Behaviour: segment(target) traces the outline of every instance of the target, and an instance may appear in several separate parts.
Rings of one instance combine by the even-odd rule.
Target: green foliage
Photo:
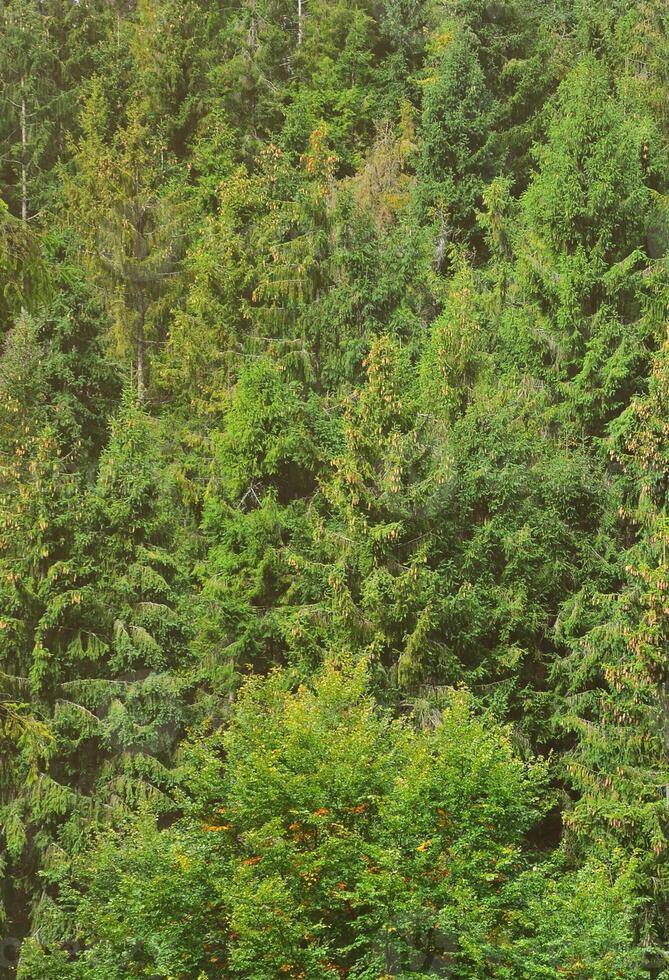
[[[666,504],[667,444],[666,436],[667,344],[656,355],[648,396],[633,403],[618,434],[620,458],[635,477],[633,485],[639,494],[624,517],[639,527],[637,540],[624,555],[625,578],[620,592],[593,597],[598,608],[595,626],[574,644],[571,662],[562,673],[569,687],[571,709],[561,722],[579,735],[577,747],[566,756],[567,770],[581,794],[567,818],[596,851],[622,845],[646,872],[649,902],[643,926],[646,945],[656,942],[668,904],[667,879],[665,870],[669,812],[665,793],[669,780],[666,751],[667,704],[664,683],[667,618],[665,595],[667,527]]]
[[[0,200],[0,326],[4,335],[10,325],[11,319],[24,307],[32,306],[38,300],[44,297],[48,290],[46,273],[40,252],[40,244],[37,238],[29,232],[25,224],[11,217],[4,202]]]
[[[7,0],[0,11],[0,699],[0,933],[22,947],[18,974],[27,977],[354,977],[643,978],[658,980],[667,973],[667,513],[667,282],[669,154],[667,15],[663,0],[439,0]]]
[[[421,185],[429,196],[427,201],[441,218],[443,226],[440,230],[442,236],[468,229],[484,183],[493,176],[495,167],[493,114],[494,106],[477,53],[477,42],[473,34],[454,23],[445,23],[434,41],[434,67],[423,83],[423,107],[420,133],[422,150]]]
[[[504,892],[521,865],[521,836],[534,817],[543,776],[541,766],[529,767],[514,756],[506,733],[473,716],[467,695],[453,692],[440,723],[431,731],[418,735],[381,713],[367,692],[364,668],[329,664],[313,683],[292,693],[281,673],[247,684],[222,743],[225,764],[208,762],[209,777],[200,787],[194,810],[165,835],[141,826],[132,832],[136,845],[122,851],[110,840],[87,870],[77,916],[84,930],[100,935],[99,953],[82,965],[82,976],[96,976],[111,966],[114,975],[139,975],[147,969],[209,975],[222,968],[231,976],[299,975],[330,976],[345,966],[357,976],[375,976],[401,966],[428,969],[431,959],[447,956],[457,976],[470,976],[495,955],[489,932],[500,920]],[[125,921],[133,921],[138,941],[129,957],[118,961]],[[186,893],[194,914],[186,930],[179,923],[178,906]],[[106,895],[106,911],[99,918],[95,894]],[[218,737],[201,748],[216,753]],[[166,916],[176,926],[164,928]],[[202,903],[191,904],[199,891]]]
[[[547,381],[561,381],[566,413],[576,414],[576,423],[599,435],[604,424],[626,407],[647,370],[649,349],[657,340],[665,285],[663,268],[646,255],[648,229],[661,220],[651,187],[656,163],[644,164],[643,153],[657,139],[650,120],[611,91],[611,80],[603,63],[588,55],[572,71],[559,90],[556,110],[550,125],[547,144],[538,151],[538,171],[522,201],[524,226],[518,245],[520,284],[533,307],[535,345],[544,370],[535,362],[529,369],[546,377],[545,366],[550,364]]]

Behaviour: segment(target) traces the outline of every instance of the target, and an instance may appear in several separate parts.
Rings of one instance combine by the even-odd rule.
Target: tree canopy
[[[419,0],[6,0],[0,17],[0,976],[25,980],[269,978],[379,980],[411,975],[508,980],[665,980],[669,975],[669,569],[669,333],[668,18],[663,0]]]

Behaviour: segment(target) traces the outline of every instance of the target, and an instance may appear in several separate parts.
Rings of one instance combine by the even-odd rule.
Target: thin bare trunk
[[[303,4],[304,0],[298,0],[298,32],[297,43],[299,47],[302,43],[303,37]]]
[[[21,87],[21,99],[20,114],[21,136],[21,212],[22,220],[26,223],[28,216],[28,192],[27,169],[27,146],[28,142],[27,129],[27,116],[25,94],[25,80],[22,78]]]

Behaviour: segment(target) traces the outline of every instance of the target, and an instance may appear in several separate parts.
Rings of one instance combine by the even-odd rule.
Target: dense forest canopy
[[[669,10],[665,0],[4,0],[0,5],[0,975],[11,980],[208,980],[388,980],[407,976],[510,980],[669,979]]]

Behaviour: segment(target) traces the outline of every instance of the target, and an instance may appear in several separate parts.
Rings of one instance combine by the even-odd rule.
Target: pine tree
[[[15,886],[7,901],[17,935],[28,929],[28,914],[38,900],[42,915],[50,904],[43,885],[55,882],[95,826],[112,821],[147,798],[170,805],[165,794],[172,784],[168,768],[186,708],[185,634],[178,609],[179,569],[174,557],[164,547],[170,535],[164,490],[155,483],[160,470],[151,422],[130,402],[121,413],[101,462],[97,485],[87,492],[80,475],[68,473],[62,453],[63,436],[53,425],[32,436],[39,414],[31,420],[24,411],[52,392],[39,371],[39,351],[33,343],[33,362],[28,361],[31,339],[27,322],[5,355],[6,372],[14,363],[14,386],[22,395],[28,386],[28,405],[14,396],[7,407],[23,414],[24,422],[16,448],[2,472],[4,497],[2,545],[3,588],[2,653],[3,703],[12,705],[29,732],[45,732],[43,754],[36,760],[35,737],[23,740],[9,783],[3,781],[5,848]],[[21,389],[20,371],[31,367],[31,381]]]
[[[168,159],[184,159],[189,153],[190,145],[200,122],[210,105],[208,70],[216,55],[212,43],[217,34],[219,11],[201,0],[176,1],[172,0],[140,0],[132,27],[130,43],[138,88],[141,93],[145,125],[159,141],[161,153]]]
[[[69,820],[71,829],[90,817],[91,804],[86,799],[86,769],[81,751],[96,721],[67,686],[84,660],[99,657],[104,647],[97,623],[87,620],[85,611],[92,575],[90,513],[86,503],[87,482],[104,437],[104,417],[117,392],[113,373],[103,359],[99,337],[100,315],[77,269],[64,261],[54,265],[54,298],[32,316],[22,313],[6,339],[2,360],[3,409],[0,420],[2,514],[0,540],[2,627],[0,662],[2,701],[13,707],[13,729],[25,733],[16,744],[11,767],[2,777],[4,834],[3,850],[13,884],[4,898],[16,936],[28,929],[28,917],[44,886],[37,878],[66,844],[62,834]]]
[[[203,529],[210,548],[202,568],[203,586],[199,604],[199,633],[197,646],[202,655],[206,684],[230,689],[236,673],[283,662],[287,639],[294,624],[294,613],[288,594],[292,574],[283,549],[303,529],[305,502],[313,492],[319,461],[311,427],[310,407],[300,400],[298,384],[287,380],[284,373],[267,358],[254,358],[242,372],[230,398],[222,429],[212,434],[215,452],[203,516]]]
[[[100,764],[95,791],[96,797],[113,807],[116,801],[129,806],[151,793],[159,793],[171,785],[167,769],[186,712],[188,684],[187,635],[180,606],[188,585],[179,562],[175,521],[178,517],[164,473],[158,425],[137,405],[134,394],[128,393],[113,423],[109,442],[102,455],[98,477],[91,499],[97,531],[93,546],[97,564],[90,613],[100,623],[109,653],[99,665],[93,684],[83,680],[79,696],[104,719],[100,727]]]

